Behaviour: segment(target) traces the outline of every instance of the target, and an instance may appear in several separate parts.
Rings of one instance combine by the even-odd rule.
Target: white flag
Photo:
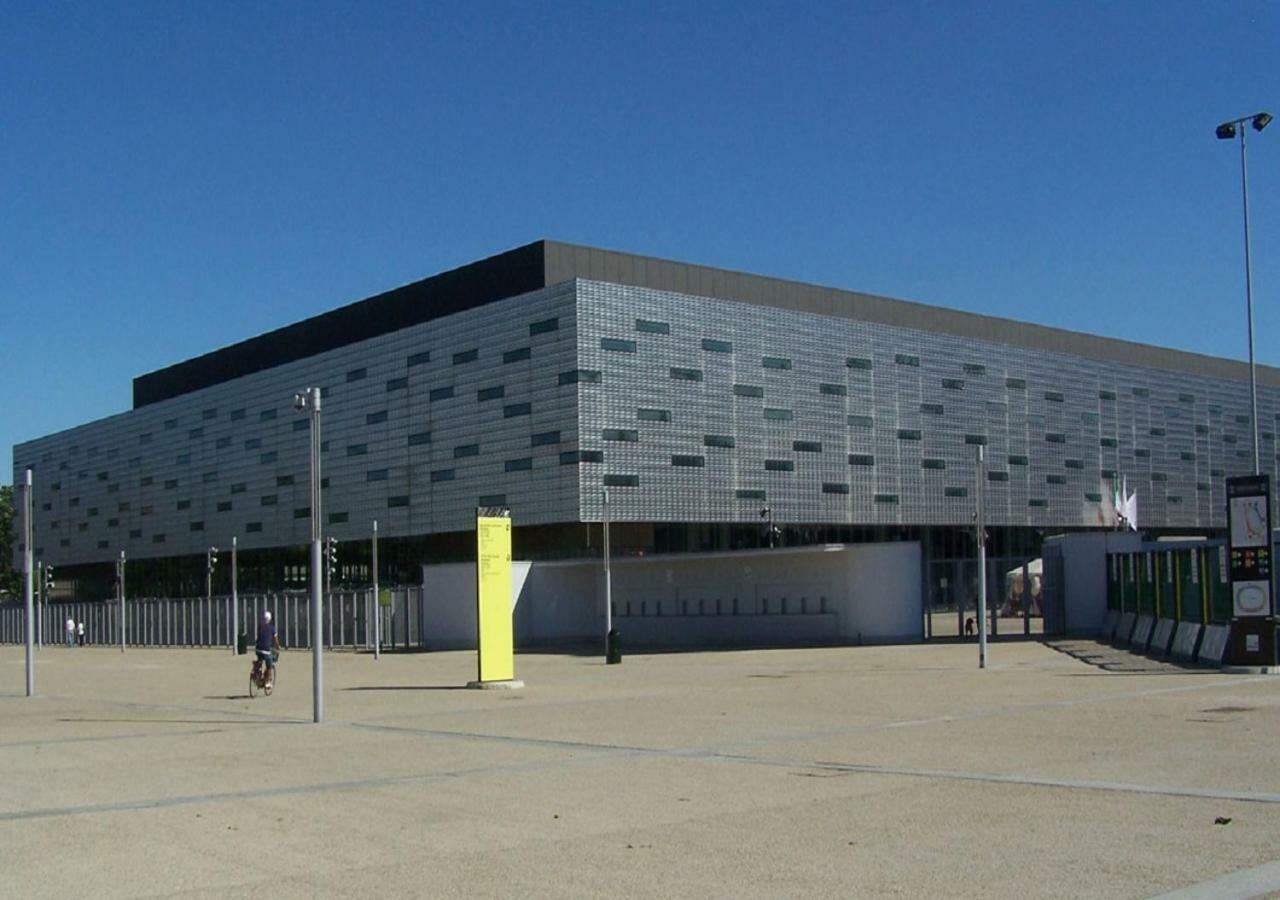
[[[1127,497],[1125,501],[1125,518],[1130,529],[1135,532],[1138,530],[1137,519],[1138,511],[1136,492]]]

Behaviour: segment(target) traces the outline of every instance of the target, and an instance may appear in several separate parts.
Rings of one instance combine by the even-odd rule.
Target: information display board
[[[511,681],[514,677],[514,669],[511,555],[511,522],[508,510],[497,508],[478,508],[477,513],[477,622],[478,682]]]
[[[1228,569],[1233,601],[1233,615],[1237,617],[1255,617],[1272,615],[1272,583],[1270,487],[1268,475],[1250,475],[1226,479],[1228,505],[1229,551]]]

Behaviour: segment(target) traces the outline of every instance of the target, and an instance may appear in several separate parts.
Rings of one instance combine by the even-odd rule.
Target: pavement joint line
[[[0,742],[0,750],[15,748],[69,744],[125,741],[152,738],[158,735],[151,733],[134,733],[130,734],[44,739],[34,739],[6,742]],[[208,728],[165,733],[164,737],[184,736],[194,736],[222,732],[220,728]]]
[[[172,712],[211,714],[226,716],[228,724],[241,720],[261,721],[265,724],[311,724],[311,719],[298,716],[251,712],[243,710],[213,709],[206,706],[197,706],[177,704],[156,704],[92,697],[88,698],[69,695],[45,695],[37,695],[42,698],[67,702],[99,704],[131,709]],[[163,720],[158,720],[158,724],[163,724]]]
[[[98,698],[86,698],[63,695],[40,694],[38,698],[58,701],[97,704],[119,708],[154,711],[227,715],[224,722],[209,722],[208,724],[277,726],[307,724],[309,720],[298,717],[275,716],[238,710],[211,710],[206,707],[187,706],[167,704],[149,704]],[[0,750],[33,746],[42,746],[69,743],[86,743],[143,740],[159,736],[192,736],[220,731],[216,728],[168,732],[161,734],[140,732],[128,734],[62,738],[30,739],[0,743]],[[162,719],[156,719],[155,725],[171,724]]]
[[[710,748],[643,748],[573,742],[540,741],[498,737],[503,740],[592,751],[591,755],[570,759],[526,761],[522,763],[435,772],[218,793],[4,812],[0,812],[0,822],[174,807],[276,797],[361,790],[414,783],[587,764],[599,761],[602,756],[642,756],[722,762],[793,769],[820,769],[858,774],[1015,784],[1024,786],[1091,790],[1249,802],[1280,803],[1280,794],[1273,794],[1047,778],[806,760],[783,760],[723,752]],[[441,737],[473,737],[461,732],[439,732]],[[479,740],[492,740],[495,736],[473,735]],[[345,723],[362,729],[361,723]]]
[[[704,748],[653,749],[570,743],[574,749],[596,750],[591,755],[569,759],[525,761],[520,763],[477,767],[439,772],[421,773],[206,794],[0,812],[0,822],[111,813],[303,795],[364,790],[469,777],[592,764],[612,755],[660,757],[765,766],[774,768],[826,770],[856,774],[1013,784],[1022,786],[1101,791],[1248,802],[1280,803],[1280,794],[1274,794],[1124,783],[1047,778],[811,760],[772,759],[720,752]],[[1198,896],[1224,896],[1210,893]],[[444,736],[459,736],[451,731]],[[1280,880],[1280,863],[1276,876]]]
[[[1229,680],[1125,692],[1097,697],[1078,698],[1040,703],[1009,705],[964,713],[895,721],[871,723],[802,733],[779,733],[733,742],[717,747],[690,748],[682,752],[692,755],[717,755],[736,747],[748,747],[872,733],[877,731],[967,721],[1053,709],[1234,686],[1271,684],[1265,676],[1256,676]],[[433,737],[517,743],[528,745],[604,751],[663,754],[673,752],[667,749],[624,746],[449,730],[386,725],[353,721],[339,721],[332,723],[341,726]],[[88,702],[125,708],[210,714],[208,707],[171,704],[149,704],[88,697]],[[309,720],[299,717],[285,717],[239,710],[216,710],[220,714],[228,716],[227,725],[245,719],[260,721],[264,724],[311,724]],[[63,695],[40,695],[49,699],[84,703],[86,698]],[[59,739],[48,741],[35,741],[0,744],[0,748],[41,743],[56,743]],[[122,735],[97,738],[64,739],[84,741],[124,739]]]
[[[803,763],[792,761],[779,761],[779,765],[804,766],[855,773],[970,781],[1019,785],[1132,793],[1273,804],[1280,804],[1280,793],[1227,790],[1212,788],[1195,788],[1167,785],[1052,778],[1033,776],[931,769],[822,761]],[[758,762],[755,758],[745,757],[749,761]]]
[[[544,738],[442,729],[420,728],[351,721],[339,721],[332,724],[355,729],[392,732],[416,736],[449,738],[487,742],[510,743],[524,745],[586,751],[666,755],[674,751],[669,749]]]
[[[1280,891],[1280,862],[1272,862],[1259,866],[1230,873],[1151,898],[1151,900],[1247,900]]]
[[[410,784],[419,784],[477,776],[518,773],[524,771],[590,763],[601,758],[597,756],[558,760],[536,760],[510,764],[476,767],[437,772],[417,773],[369,778],[189,795],[32,809],[28,810],[0,811],[0,822],[158,809],[327,793],[356,791]]]
[[[800,733],[778,733],[729,743],[717,748],[699,748],[699,752],[716,754],[732,747],[745,747],[870,733],[882,730],[943,724],[1097,703],[1137,699],[1148,696],[1204,690],[1220,687],[1269,684],[1265,677],[1259,676],[1231,680],[1119,693],[1105,696],[1003,706],[963,713],[894,721],[872,723]],[[658,748],[617,746],[584,742],[572,742],[441,729],[433,729],[345,721],[334,723],[348,727],[376,729],[438,737],[457,737],[476,740],[513,741],[556,746],[577,746],[586,749],[616,749],[622,751],[653,752],[669,752]]]
[[[1015,704],[971,711],[966,713],[945,714],[929,717],[854,725],[837,728],[829,728],[798,734],[779,733],[733,742],[726,746],[747,747],[786,742],[795,742],[872,733],[883,730],[972,721],[1003,716],[1117,701],[1139,699],[1149,696],[1205,690],[1216,688],[1246,685],[1269,685],[1266,675],[1246,678],[1120,693],[1111,695],[1034,703]]]
[[[1019,776],[808,761],[776,760],[728,752],[731,748],[800,741],[888,729],[969,720],[1048,709],[1244,685],[1271,684],[1269,680],[1260,676],[1034,704],[1019,704],[966,713],[871,724],[799,734],[782,734],[712,746],[684,748],[652,748],[356,722],[340,721],[332,723],[342,727],[444,738],[499,742],[591,752],[591,756],[573,760],[545,760],[505,766],[253,790],[0,813],[2,821],[157,808],[248,799],[373,788],[490,773],[588,762],[603,755],[640,756],[712,760],[792,768],[815,768],[878,775],[976,781],[1074,789],[1084,789],[1268,803],[1280,803],[1280,794],[1271,794],[1094,781],[1080,781]],[[151,704],[90,698],[88,702],[130,709],[210,713],[209,708],[170,704]],[[217,710],[228,717],[227,725],[246,720],[279,725],[308,723],[300,717],[282,717],[237,710]],[[50,699],[83,703],[86,698],[46,695]]]
[[[126,801],[4,812],[0,812],[0,822],[151,809],[160,809],[191,805],[263,799],[317,793],[348,791],[451,778],[464,774],[477,774],[481,769],[475,773],[449,772],[398,776],[260,789]]]

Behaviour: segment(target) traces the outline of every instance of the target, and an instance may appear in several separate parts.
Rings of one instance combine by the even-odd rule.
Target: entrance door
[[[929,565],[928,602],[926,609],[925,638],[955,638],[963,635],[967,621],[976,616],[978,590],[977,565],[974,560],[934,560]]]

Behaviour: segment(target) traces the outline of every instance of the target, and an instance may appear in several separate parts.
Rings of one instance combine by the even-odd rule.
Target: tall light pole
[[[1260,474],[1260,451],[1257,400],[1256,370],[1254,352],[1249,213],[1246,144],[1247,122],[1255,131],[1261,132],[1274,118],[1268,112],[1260,112],[1255,114],[1226,122],[1216,128],[1216,137],[1221,140],[1230,140],[1239,135],[1240,141],[1243,205],[1245,262],[1251,404],[1251,415],[1253,427],[1253,451],[1254,475]]]
[[[987,666],[987,591],[985,525],[984,515],[985,447],[979,443],[976,448],[976,509],[975,514],[979,575],[978,592],[979,644],[979,666],[984,670]]]
[[[239,653],[239,629],[238,582],[238,561],[237,550],[238,538],[233,535],[231,554],[231,594],[232,616],[232,629],[231,648],[234,655]]]
[[[612,599],[610,529],[609,493],[605,488],[602,493],[602,511],[603,567],[605,586],[606,663],[610,661],[612,657],[611,637],[612,629]]]
[[[22,495],[23,546],[23,584],[26,625],[25,644],[26,679],[26,697],[34,696],[34,642],[35,624],[33,620],[34,606],[33,598],[34,590],[32,509],[33,471],[28,467],[25,471]]]
[[[300,413],[310,413],[311,541],[310,554],[311,576],[310,621],[311,629],[313,680],[313,722],[320,723],[323,718],[323,696],[321,598],[322,553],[321,544],[321,418],[321,388],[312,387],[294,395],[294,408]]]
[[[374,660],[380,659],[380,646],[381,640],[380,627],[381,611],[379,593],[378,562],[378,530],[376,518],[372,524],[372,572],[374,635]]]
[[[119,597],[119,615],[120,647],[122,654],[125,650],[126,642],[126,609],[125,605],[126,573],[126,553],[122,549],[117,565],[117,578]]]

